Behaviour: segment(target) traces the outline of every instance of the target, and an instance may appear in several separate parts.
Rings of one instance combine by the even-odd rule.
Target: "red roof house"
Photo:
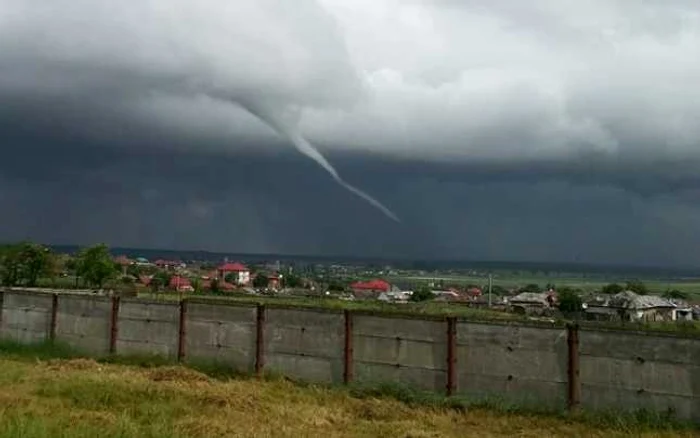
[[[364,282],[357,282],[350,285],[351,289],[355,291],[362,291],[383,292],[387,292],[391,289],[391,285],[387,282],[380,279],[376,279]]]
[[[151,275],[140,275],[139,278],[139,280],[143,285],[148,286],[149,286],[152,280],[153,276]]]
[[[190,281],[188,278],[179,276],[175,276],[171,277],[169,287],[178,291],[190,291],[194,290]]]
[[[127,256],[121,255],[119,256],[118,256],[114,259],[115,263],[116,263],[122,266],[127,266],[133,263],[132,262]]]
[[[239,285],[248,285],[251,279],[250,276],[250,270],[244,265],[240,263],[236,262],[237,263],[225,263],[218,267],[218,277],[223,280],[227,275],[232,274],[235,278],[235,283]]]
[[[219,265],[218,271],[221,272],[229,273],[238,272],[249,271],[249,269],[244,265],[240,263],[236,262],[234,263],[225,263],[220,266]]]

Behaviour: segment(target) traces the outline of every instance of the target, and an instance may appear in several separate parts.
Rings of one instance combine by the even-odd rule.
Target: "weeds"
[[[247,400],[233,400],[241,395],[213,390],[231,385],[240,385],[252,388],[259,384],[275,392],[281,388],[298,398],[321,397],[352,404],[351,413],[361,422],[377,423],[397,421],[395,413],[386,407],[400,402],[402,411],[417,410],[429,417],[456,416],[498,416],[500,421],[551,422],[565,428],[589,431],[594,428],[623,436],[664,436],[663,432],[692,435],[692,426],[674,420],[674,412],[660,413],[642,410],[633,413],[607,412],[579,412],[573,415],[561,410],[545,408],[535,403],[514,403],[494,397],[471,398],[463,396],[446,397],[395,383],[360,383],[339,387],[294,383],[275,373],[265,374],[263,381],[255,381],[223,364],[215,363],[193,363],[184,368],[168,359],[154,356],[138,357],[108,356],[96,359],[84,359],[83,355],[63,345],[46,343],[27,346],[5,341],[0,343],[0,361],[15,364],[3,367],[2,385],[30,388],[15,399],[5,397],[0,389],[0,437],[88,436],[95,431],[79,421],[75,426],[64,418],[54,418],[47,412],[46,417],[21,407],[34,397],[52,406],[56,403],[72,412],[82,412],[82,421],[109,423],[109,431],[99,436],[184,436],[182,430],[171,427],[175,418],[181,423],[191,417],[193,409],[226,408],[241,402],[253,410],[263,409],[257,396],[246,395]],[[211,393],[196,393],[203,388],[212,389]],[[281,403],[292,395],[279,395]],[[41,372],[31,371],[38,363]],[[64,432],[65,428],[72,430],[69,436]],[[567,432],[564,436],[578,436]],[[324,400],[316,400],[321,406]]]

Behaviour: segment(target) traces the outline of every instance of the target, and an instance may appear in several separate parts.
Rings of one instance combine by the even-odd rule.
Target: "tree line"
[[[104,244],[83,248],[73,257],[67,257],[55,253],[48,246],[30,242],[22,242],[0,246],[0,285],[7,287],[35,287],[39,285],[39,279],[48,278],[54,281],[66,271],[71,271],[76,277],[76,287],[81,283],[86,286],[102,288],[108,280],[117,276],[118,269],[110,254],[108,246]]]

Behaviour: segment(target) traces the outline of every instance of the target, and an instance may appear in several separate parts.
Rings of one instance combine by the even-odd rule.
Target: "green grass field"
[[[548,284],[553,284],[558,287],[569,287],[589,292],[599,291],[604,286],[610,283],[616,282],[622,285],[626,283],[626,279],[614,278],[593,278],[569,276],[552,276],[520,275],[516,276],[503,274],[494,276],[493,285],[508,289],[520,287],[530,284],[537,284],[543,288]],[[642,280],[651,293],[658,294],[674,289],[687,293],[695,298],[700,298],[700,278],[696,279],[680,280],[671,281],[654,279]],[[426,282],[437,280],[441,280],[448,284],[472,285],[484,286],[488,283],[488,279],[484,277],[437,275],[439,276],[403,276],[391,277],[387,280],[393,281]]]
[[[52,358],[52,356],[70,356],[67,351],[48,346],[31,348],[0,344],[0,438],[187,437],[427,437],[696,437],[694,429],[649,415],[638,416],[537,414],[514,410],[461,405],[378,391],[367,391],[296,384],[280,378],[258,380],[245,377],[231,378],[221,373],[216,377],[191,368],[166,364],[143,366],[143,362],[122,358],[118,364],[76,357]]]

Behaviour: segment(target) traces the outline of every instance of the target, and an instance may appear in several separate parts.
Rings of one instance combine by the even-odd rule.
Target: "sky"
[[[102,0],[0,0],[0,241],[28,239],[57,244],[107,243],[114,246],[241,252],[421,258],[700,266],[700,174],[700,4],[691,0],[526,0],[294,0],[157,0],[118,3]],[[345,181],[373,198],[397,216],[398,222],[336,182],[330,172],[294,145],[295,135],[308,141]]]

